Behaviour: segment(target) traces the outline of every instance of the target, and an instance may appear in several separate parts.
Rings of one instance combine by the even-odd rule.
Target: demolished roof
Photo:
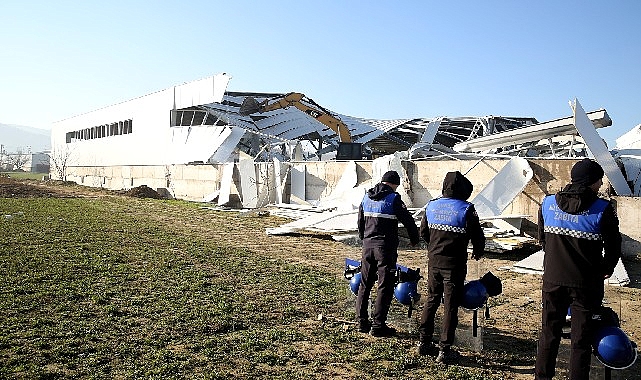
[[[453,147],[457,152],[480,152],[521,151],[532,149],[533,145],[542,140],[550,139],[564,135],[577,136],[577,131],[574,124],[574,117],[570,116],[563,118],[549,121],[521,128],[516,128],[512,130],[493,134],[460,142]],[[612,121],[605,110],[601,109],[587,114],[596,129],[612,125]],[[557,140],[558,144],[562,140]]]
[[[616,149],[641,149],[641,124],[638,124],[633,128],[616,139]]]
[[[265,103],[284,98],[289,94],[241,92],[226,92],[221,103],[212,103],[173,111],[179,125],[216,125],[226,127],[230,131],[220,136],[225,139],[208,162],[224,162],[237,160],[237,152],[246,153],[257,161],[268,161],[274,158],[284,161],[336,159],[341,140],[335,130],[319,121],[313,112],[304,112],[305,107],[329,115],[345,125],[352,143],[362,145],[362,158],[372,159],[400,151],[409,151],[409,158],[428,157],[466,153],[497,154],[528,157],[584,157],[589,155],[587,146],[573,124],[573,116],[539,123],[534,117],[475,116],[380,120],[359,118],[332,112],[301,94],[300,107],[285,106],[266,111],[247,114],[240,110],[249,97],[259,103]],[[612,120],[604,109],[586,113],[596,128],[611,126]]]

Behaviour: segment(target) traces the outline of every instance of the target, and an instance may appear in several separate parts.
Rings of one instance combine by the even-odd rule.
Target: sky
[[[226,90],[275,93],[300,92],[324,107],[338,113],[362,118],[389,119],[476,116],[535,117],[539,122],[572,115],[569,101],[577,98],[587,112],[605,107],[614,124],[598,131],[612,149],[615,139],[641,122],[641,1],[548,0],[530,1],[433,1],[325,0],[321,1],[197,0],[166,1],[114,0],[54,1],[4,0],[0,1],[0,123],[50,129],[53,122],[181,84],[224,72],[233,76]]]

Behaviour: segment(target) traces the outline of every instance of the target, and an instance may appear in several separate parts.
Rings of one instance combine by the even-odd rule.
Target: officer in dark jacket
[[[544,198],[538,215],[538,237],[544,251],[544,271],[542,289],[542,325],[539,339],[535,371],[536,379],[552,379],[555,373],[555,366],[564,322],[570,306],[571,324],[570,380],[589,379],[592,339],[594,332],[592,316],[601,306],[604,293],[604,280],[610,277],[621,255],[621,240],[615,208],[610,201],[598,197],[597,192],[602,185],[604,172],[599,164],[587,158],[576,163],[571,170],[571,182],[561,192]]]
[[[444,312],[438,351],[437,361],[447,364],[457,361],[458,354],[451,349],[455,336],[455,331],[458,324],[458,309],[463,299],[463,292],[467,269],[467,246],[471,239],[473,248],[472,257],[477,260],[484,254],[485,237],[473,204],[466,201],[471,195],[473,188],[472,183],[458,171],[446,173],[443,184],[442,197],[433,200],[428,203],[420,227],[420,234],[428,245],[428,292],[421,318],[419,329],[420,336],[419,355],[431,355],[437,353],[433,341],[435,315],[443,298],[444,304]]]
[[[398,221],[404,225],[408,232],[411,244],[416,245],[419,241],[418,230],[415,222],[399,195],[395,191],[400,184],[400,177],[396,171],[388,171],[383,176],[381,182],[367,191],[359,208],[358,219],[358,226],[359,236],[363,242],[361,265],[361,281],[356,302],[356,313],[359,323],[359,331],[379,337],[393,336],[395,332],[394,328],[387,326],[386,321],[396,282],[396,266],[398,254],[397,250],[399,242],[398,235]],[[368,308],[370,293],[376,280],[379,283],[371,323],[368,314]]]

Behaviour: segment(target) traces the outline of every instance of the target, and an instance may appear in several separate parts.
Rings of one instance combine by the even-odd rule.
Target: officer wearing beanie
[[[451,347],[455,338],[455,333],[458,323],[458,309],[464,296],[463,290],[467,270],[468,242],[472,242],[472,258],[478,260],[484,253],[485,237],[473,204],[467,201],[473,190],[473,184],[459,171],[447,172],[443,182],[442,196],[429,202],[426,207],[424,216],[421,221],[420,234],[427,243],[428,257],[428,292],[419,327],[420,338],[419,355],[437,354],[436,361],[446,364],[457,363],[459,355]],[[438,350],[432,341],[433,337],[436,313],[442,302],[444,308]]]
[[[380,183],[368,190],[359,207],[358,218],[358,226],[359,236],[363,243],[361,263],[361,279],[356,302],[356,315],[359,322],[359,332],[369,333],[373,336],[382,337],[394,336],[396,330],[385,323],[393,296],[396,279],[397,248],[399,244],[398,233],[398,221],[402,223],[407,230],[412,247],[419,242],[418,230],[415,222],[396,190],[400,183],[400,175],[395,171],[388,171],[383,175]],[[370,293],[376,280],[378,283],[377,293],[371,322],[368,311]]]
[[[604,280],[610,277],[621,255],[621,238],[618,219],[614,206],[610,201],[598,197],[597,193],[603,182],[604,171],[598,163],[586,158],[576,163],[571,170],[571,182],[555,195],[546,196],[542,202],[538,218],[538,237],[544,251],[544,271],[542,289],[542,324],[539,338],[535,368],[535,379],[552,379],[555,373],[556,362],[562,331],[569,307],[571,316],[571,351],[569,367],[571,380],[589,380],[591,357],[591,345],[595,328],[592,317],[600,308],[604,294]]]

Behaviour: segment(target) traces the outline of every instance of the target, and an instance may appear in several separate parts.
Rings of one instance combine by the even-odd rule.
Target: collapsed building
[[[540,122],[532,117],[475,116],[376,120],[337,114],[321,106],[303,94],[294,92],[283,94],[226,91],[230,76],[225,73],[186,83],[54,123],[52,130],[52,177],[91,186],[120,190],[146,185],[169,197],[204,202],[222,207],[253,208],[282,204],[292,219],[305,219],[310,213],[344,213],[349,218],[368,187],[387,169],[394,168],[402,175],[401,193],[407,205],[418,212],[431,199],[439,195],[442,178],[447,171],[458,170],[467,174],[475,185],[476,202],[484,201],[486,216],[498,225],[510,225],[522,232],[532,228],[540,201],[545,195],[558,191],[567,182],[572,164],[582,157],[594,157],[606,170],[606,192],[616,199],[620,210],[638,210],[641,191],[641,153],[634,147],[610,151],[596,131],[613,123],[605,109],[584,112],[578,100],[572,101],[568,117]],[[641,235],[638,212],[620,213],[626,252],[640,252]],[[333,221],[332,226],[347,226],[345,232],[355,229],[355,223]],[[319,224],[299,222],[304,228],[321,229]],[[496,178],[505,170],[507,178]]]
[[[73,151],[73,166],[98,165],[221,163],[240,160],[239,156],[250,157],[255,161],[296,161],[344,159],[371,159],[400,151],[409,151],[409,158],[415,158],[466,153],[494,153],[534,157],[548,156],[561,157],[582,157],[587,155],[585,144],[575,130],[570,117],[540,123],[533,117],[472,116],[381,120],[367,119],[338,114],[326,109],[301,93],[275,94],[225,91],[230,78],[226,73],[180,85],[54,123],[52,134],[53,151]],[[587,113],[596,128],[607,127],[613,123],[604,109]],[[548,130],[553,134],[541,133]]]

